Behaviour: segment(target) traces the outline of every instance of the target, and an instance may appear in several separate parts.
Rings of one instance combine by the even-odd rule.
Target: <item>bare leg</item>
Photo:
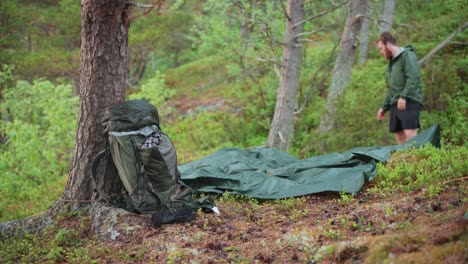
[[[403,130],[401,131],[395,132],[395,137],[397,141],[398,145],[401,145],[405,143],[406,142],[406,138],[405,131]]]
[[[417,135],[417,129],[405,129],[404,132],[406,139],[406,141],[405,142],[409,140]]]

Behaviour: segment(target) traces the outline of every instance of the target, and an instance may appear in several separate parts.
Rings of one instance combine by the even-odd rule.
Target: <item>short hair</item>
[[[398,44],[397,43],[397,41],[395,37],[388,32],[386,31],[381,33],[379,38],[377,42],[381,42],[380,41],[384,44],[390,43],[394,45]]]

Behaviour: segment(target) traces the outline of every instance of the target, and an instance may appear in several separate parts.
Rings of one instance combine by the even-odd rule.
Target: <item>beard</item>
[[[385,46],[384,53],[385,57],[387,60],[391,60],[393,57],[392,53],[391,53],[390,49],[389,49],[386,47]]]

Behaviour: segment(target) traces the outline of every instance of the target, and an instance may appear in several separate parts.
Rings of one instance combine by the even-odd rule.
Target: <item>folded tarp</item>
[[[234,148],[224,148],[198,160],[179,166],[182,181],[190,186],[198,193],[222,193],[227,192],[262,199],[279,199],[329,191],[335,192],[358,193],[366,182],[373,180],[376,174],[376,162],[385,162],[393,151],[405,149],[411,147],[419,147],[427,143],[440,147],[440,129],[437,124],[432,127],[423,131],[417,136],[401,146],[371,147],[354,148],[342,153],[335,153],[304,159],[298,159],[278,150],[267,148],[257,148],[245,150]]]

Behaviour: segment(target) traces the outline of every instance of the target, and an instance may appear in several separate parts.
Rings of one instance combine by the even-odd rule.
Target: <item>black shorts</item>
[[[420,123],[419,119],[420,115],[420,112],[422,108],[421,104],[415,102],[407,101],[405,110],[398,110],[397,105],[393,105],[390,110],[389,131],[393,133],[401,131],[407,129],[416,129],[420,128]]]

